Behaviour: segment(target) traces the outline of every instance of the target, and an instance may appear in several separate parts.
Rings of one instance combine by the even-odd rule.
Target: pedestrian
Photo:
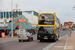
[[[72,29],[70,28],[69,32],[70,31],[69,37],[71,37]]]
[[[9,31],[7,31],[8,37],[10,36]]]
[[[9,36],[11,36],[11,31],[9,31]]]
[[[34,35],[32,33],[31,31],[31,35]]]

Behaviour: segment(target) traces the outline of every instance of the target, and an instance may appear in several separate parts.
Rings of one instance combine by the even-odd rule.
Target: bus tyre
[[[59,34],[57,39],[58,41],[59,38]]]
[[[57,36],[54,37],[56,38],[52,41],[56,42],[57,40]]]

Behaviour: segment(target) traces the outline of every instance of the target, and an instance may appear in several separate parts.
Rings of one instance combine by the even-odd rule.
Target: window
[[[56,22],[59,23],[59,20],[56,16]]]
[[[50,14],[41,14],[39,17],[39,24],[42,25],[54,25],[54,15]]]
[[[42,27],[38,27],[39,32],[37,33],[46,33],[50,34],[54,33],[54,27],[44,27],[40,26]]]

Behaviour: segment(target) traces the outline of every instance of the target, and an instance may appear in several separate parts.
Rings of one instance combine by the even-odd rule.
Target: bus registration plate
[[[48,39],[47,36],[44,36],[44,39]]]

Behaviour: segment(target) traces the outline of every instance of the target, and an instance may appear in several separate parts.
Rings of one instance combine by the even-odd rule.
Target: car
[[[19,42],[23,41],[27,41],[25,40],[29,41],[33,41],[33,38],[31,34],[26,32],[27,33],[24,33],[18,34],[18,38]]]

